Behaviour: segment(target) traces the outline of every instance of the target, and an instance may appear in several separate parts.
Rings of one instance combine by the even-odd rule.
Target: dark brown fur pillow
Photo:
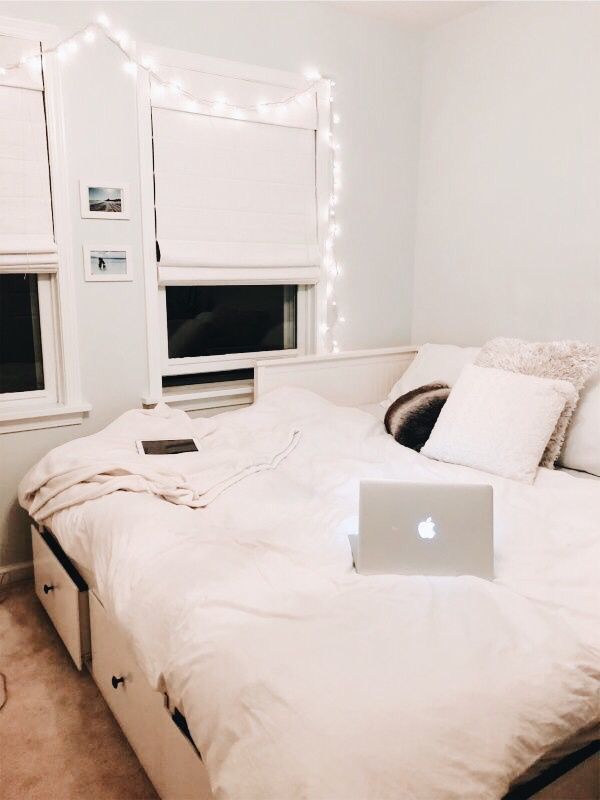
[[[391,434],[399,444],[419,452],[428,439],[444,404],[450,392],[449,386],[442,383],[431,383],[410,391],[396,399],[387,410],[384,422],[387,432]]]

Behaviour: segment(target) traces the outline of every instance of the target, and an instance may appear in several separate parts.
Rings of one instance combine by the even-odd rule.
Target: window
[[[44,376],[39,308],[38,279],[36,275],[0,275],[0,394],[10,394],[42,391],[44,387]]]
[[[161,65],[161,80],[179,84],[195,96],[214,99],[213,103],[193,103],[185,93],[171,92],[164,84],[140,73],[140,94],[147,91],[148,105],[139,104],[141,166],[150,390],[143,402],[150,404],[181,394],[191,405],[194,385],[200,403],[211,397],[215,406],[252,401],[252,386],[247,373],[259,359],[293,356],[314,351],[325,306],[325,285],[319,285],[324,269],[331,167],[329,84],[307,87],[302,76],[157,48],[151,54]],[[282,107],[281,101],[300,92],[299,100]],[[194,377],[210,373],[211,381]],[[165,383],[180,376],[182,383]]]
[[[296,323],[296,308],[297,290],[296,286],[221,285],[217,286],[166,286],[168,349],[169,359],[228,355],[238,353],[254,353],[295,349],[297,340]]]
[[[56,206],[64,207],[65,196],[50,156],[50,129],[46,114],[53,115],[52,131],[56,133],[61,128],[56,123],[56,108],[52,91],[46,96],[45,84],[58,88],[50,65],[44,60],[44,73],[40,67],[40,38],[26,38],[27,23],[18,23],[19,37],[3,35],[4,20],[0,19],[0,58],[7,63],[24,63],[21,67],[0,76],[0,433],[80,422],[84,411],[90,408],[79,399],[76,348],[72,340],[67,341],[67,332],[73,330],[73,323],[64,306],[72,294],[67,270],[61,270],[56,242],[50,176],[57,177]],[[63,143],[60,131],[51,144],[55,157]],[[70,237],[63,218],[60,224],[64,241]],[[30,56],[37,56],[33,62],[26,62]]]

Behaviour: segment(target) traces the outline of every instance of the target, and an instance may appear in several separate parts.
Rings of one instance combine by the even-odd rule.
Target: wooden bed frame
[[[162,800],[212,800],[213,796],[201,755],[193,743],[184,716],[171,704],[167,694],[154,690],[145,679],[118,624],[105,609],[93,586],[89,587],[77,567],[66,555],[51,532],[32,524],[35,591],[78,669],[88,667],[98,687]],[[378,402],[385,396],[416,354],[415,346],[258,362],[255,371],[255,397],[283,385],[307,388],[339,404],[355,406]],[[571,755],[527,783],[515,787],[504,800],[596,800],[600,797],[598,741]]]

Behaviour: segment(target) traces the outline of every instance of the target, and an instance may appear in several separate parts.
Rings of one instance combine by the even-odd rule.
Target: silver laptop
[[[392,574],[438,576],[472,575],[488,579],[494,578],[493,531],[493,493],[491,485],[414,483],[392,480],[362,480],[360,487],[359,533],[352,543],[356,569],[361,574]]]

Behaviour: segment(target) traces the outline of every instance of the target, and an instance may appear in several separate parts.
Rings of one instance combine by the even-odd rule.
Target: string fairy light
[[[215,113],[226,113],[236,118],[243,116],[244,112],[256,113],[262,116],[274,111],[284,115],[296,103],[301,105],[309,100],[323,80],[329,84],[329,123],[326,129],[326,140],[330,149],[332,181],[332,188],[325,213],[327,232],[324,244],[323,268],[326,278],[326,320],[319,326],[323,347],[330,352],[339,352],[339,346],[336,334],[337,325],[345,322],[345,318],[339,314],[335,294],[335,284],[342,274],[342,270],[336,258],[335,243],[342,230],[336,219],[336,208],[338,204],[341,185],[341,166],[338,156],[340,145],[333,133],[333,127],[339,125],[340,115],[334,111],[333,80],[323,79],[317,69],[308,70],[304,76],[307,82],[303,88],[278,100],[259,98],[256,102],[246,105],[231,102],[225,97],[209,98],[196,95],[183,86],[181,82],[163,77],[153,59],[146,54],[139,60],[136,55],[136,44],[125,30],[112,30],[109,18],[103,12],[96,19],[50,47],[43,48],[13,63],[0,65],[0,78],[20,68],[41,69],[43,56],[55,54],[61,62],[66,62],[79,52],[82,44],[90,45],[95,42],[99,34],[107,39],[126,59],[123,65],[124,70],[133,76],[137,76],[139,70],[144,71],[160,93],[171,92],[184,101],[183,106],[190,111],[198,111],[203,107]]]
[[[336,253],[336,241],[341,233],[341,227],[336,218],[336,212],[339,201],[341,186],[341,163],[338,157],[340,146],[333,132],[333,126],[337,126],[340,121],[340,116],[334,109],[334,100],[333,89],[336,83],[330,79],[329,84],[330,125],[326,135],[326,140],[330,149],[330,162],[332,177],[332,189],[329,196],[326,214],[327,232],[324,250],[324,269],[327,281],[325,290],[326,304],[326,322],[321,325],[320,329],[325,349],[334,353],[339,352],[340,347],[337,337],[337,326],[346,322],[345,317],[339,313],[336,297],[336,284],[342,273],[342,269],[338,261]]]
[[[314,71],[306,86],[300,90],[278,100],[261,100],[257,103],[244,105],[230,102],[224,98],[217,99],[198,96],[189,91],[179,82],[163,78],[151,58],[147,56],[138,59],[135,53],[135,43],[125,30],[112,31],[108,17],[102,13],[95,22],[91,22],[59,42],[50,47],[43,48],[19,61],[1,66],[0,75],[5,75],[24,66],[39,65],[43,56],[56,53],[61,61],[66,61],[78,51],[81,43],[91,44],[97,39],[97,34],[101,34],[113,44],[127,59],[126,70],[135,75],[139,69],[144,70],[156,85],[169,90],[199,106],[212,107],[218,106],[219,110],[233,113],[252,112],[264,113],[272,109],[288,109],[293,103],[313,94],[322,77]]]

